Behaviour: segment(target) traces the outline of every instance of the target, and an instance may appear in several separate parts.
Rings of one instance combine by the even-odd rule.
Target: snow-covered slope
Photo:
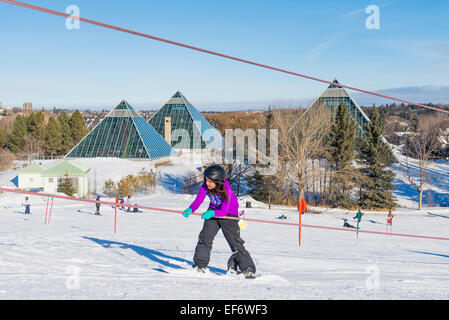
[[[21,205],[24,197],[19,194],[3,193],[0,197],[0,299],[275,299],[449,299],[449,277],[447,241],[360,233],[357,240],[355,233],[303,227],[302,232],[301,247],[298,247],[298,227],[264,223],[250,222],[241,235],[256,264],[260,277],[254,280],[244,280],[234,275],[226,275],[226,264],[231,252],[221,232],[215,239],[208,274],[202,275],[191,270],[193,253],[203,222],[197,215],[186,218],[179,214],[145,211],[141,213],[128,213],[118,210],[117,233],[114,235],[114,209],[106,205],[101,206],[101,216],[93,215],[95,208],[93,204],[55,199],[49,224],[44,224],[47,207],[47,198],[31,197],[31,215],[24,215]],[[161,180],[166,181],[152,196],[137,195],[133,200],[140,205],[178,210],[184,210],[195,196],[172,192],[170,183],[195,172],[201,163],[179,159],[156,167]],[[432,208],[431,212],[403,209],[397,210],[392,232],[399,233],[449,237],[449,209]],[[298,215],[295,208],[275,207],[271,210],[247,197],[241,197],[240,204],[248,218],[282,222],[298,222]],[[102,160],[98,162],[102,169],[91,161],[90,166],[97,171],[98,185],[107,178],[137,173],[144,163],[110,162]],[[354,225],[353,213],[339,210],[303,215],[302,223],[306,225],[341,227],[345,219]],[[366,213],[361,224],[361,230],[386,231],[385,213]],[[14,172],[0,174],[0,186],[11,187]],[[252,201],[253,208],[244,208],[245,201]],[[286,220],[276,219],[282,215],[287,216]],[[205,203],[199,212],[208,208]]]

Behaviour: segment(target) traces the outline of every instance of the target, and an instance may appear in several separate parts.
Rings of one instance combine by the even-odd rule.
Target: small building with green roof
[[[84,197],[88,194],[89,190],[88,176],[90,168],[70,160],[64,160],[56,165],[42,172],[41,174],[43,182],[43,188],[45,193],[56,193],[59,185],[63,180],[67,178],[71,180],[72,184],[75,189],[75,197]]]
[[[34,163],[18,170],[18,188],[23,190],[38,189],[43,189],[43,180],[41,174],[49,168],[37,163]]]

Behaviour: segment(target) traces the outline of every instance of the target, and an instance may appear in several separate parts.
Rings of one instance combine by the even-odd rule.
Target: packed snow
[[[114,207],[102,204],[99,216],[94,215],[96,204],[55,199],[50,216],[46,197],[30,196],[31,215],[24,215],[24,195],[4,192],[0,197],[0,299],[186,299],[193,300],[250,299],[265,300],[332,299],[449,299],[449,262],[448,241],[363,233],[347,232],[306,227],[302,227],[300,247],[298,243],[298,227],[294,226],[255,222],[249,222],[241,234],[257,268],[258,279],[247,280],[238,275],[226,273],[226,264],[231,252],[220,231],[215,240],[208,271],[205,275],[192,270],[192,256],[203,222],[199,216],[184,217],[180,214],[145,210],[140,213],[117,211],[117,229],[114,235]],[[132,203],[144,206],[180,210],[187,208],[194,199],[194,195],[182,194],[181,181],[199,172],[200,161],[182,156],[167,163],[109,159],[75,160],[92,168],[90,175],[91,189],[95,179],[97,193],[101,193],[103,183],[108,177],[116,180],[128,174],[136,174],[143,167],[157,170],[159,185],[154,194],[133,196]],[[449,208],[435,207],[419,211],[414,208],[417,199],[406,195],[413,202],[410,208],[398,208],[393,223],[393,233],[449,238]],[[245,211],[245,217],[283,223],[297,223],[299,217],[295,207],[275,206],[270,210],[265,204],[255,201],[248,196],[241,196],[240,209]],[[345,220],[355,226],[354,212],[336,209],[311,208],[302,218],[303,225],[342,227]],[[365,212],[360,226],[361,230],[386,232],[386,212]],[[0,187],[14,188],[15,170],[0,174]],[[41,163],[47,167],[60,159]],[[198,211],[203,212],[207,207],[207,200]],[[404,200],[401,193],[404,189],[400,188],[397,196]],[[100,200],[113,202],[112,198],[104,197]],[[244,207],[249,200],[251,208]]]

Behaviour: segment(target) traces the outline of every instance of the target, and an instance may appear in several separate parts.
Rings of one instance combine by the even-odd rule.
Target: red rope
[[[4,188],[0,188],[0,191],[22,194],[44,197],[49,197],[62,199],[82,202],[95,203],[107,204],[115,207],[118,204],[114,202],[101,201],[56,195],[19,190]],[[352,229],[333,227],[310,225],[295,223],[281,222],[257,219],[247,218],[245,217],[243,220],[251,222],[265,223],[289,226],[312,228],[321,229],[340,231],[354,232],[357,230]],[[449,238],[443,237],[426,236],[406,234],[392,233],[362,230],[358,230],[359,233],[366,233],[395,236],[440,240],[449,240]],[[122,204],[123,206],[162,212],[184,214],[183,211],[168,209],[145,206],[141,206],[126,204]],[[242,218],[236,217],[231,217],[219,217],[223,219],[239,220]],[[192,213],[192,215],[200,216],[203,214],[197,213]]]
[[[328,84],[334,84],[333,82],[302,74],[255,62],[208,50],[174,41],[127,29],[80,17],[77,17],[80,21],[99,26],[143,37],[181,47],[225,58],[252,65],[288,74],[305,78],[316,81],[322,82]],[[449,113],[449,111],[397,98],[349,86],[338,84],[339,87],[345,88],[380,97],[408,104],[446,113]],[[0,0],[2,2],[11,4],[34,10],[67,18],[72,16],[69,14],[52,10],[22,2],[11,0]]]

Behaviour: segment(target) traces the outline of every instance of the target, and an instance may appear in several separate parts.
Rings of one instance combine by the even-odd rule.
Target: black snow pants
[[[193,260],[195,265],[199,267],[205,267],[209,264],[211,251],[214,238],[220,229],[222,230],[223,234],[231,249],[233,254],[235,255],[235,263],[242,272],[249,268],[256,272],[256,267],[249,253],[242,244],[244,244],[244,240],[240,238],[240,227],[237,220],[214,218],[204,221],[203,228],[199,235],[197,244]]]

